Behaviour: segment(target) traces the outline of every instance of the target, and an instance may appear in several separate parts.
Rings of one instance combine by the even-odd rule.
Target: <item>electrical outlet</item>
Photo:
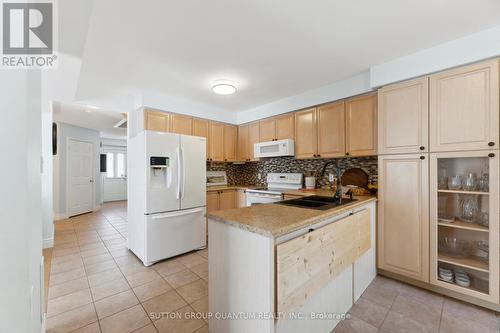
[[[329,182],[334,182],[335,179],[334,174],[330,173],[328,178],[329,180]]]

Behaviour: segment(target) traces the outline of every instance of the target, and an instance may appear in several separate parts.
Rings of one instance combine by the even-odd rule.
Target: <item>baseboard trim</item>
[[[94,211],[98,211],[103,207],[101,205],[98,205],[94,206],[94,207],[93,211],[96,212]]]
[[[46,238],[48,239],[43,239],[43,249],[50,248],[52,248],[54,244],[54,238]]]

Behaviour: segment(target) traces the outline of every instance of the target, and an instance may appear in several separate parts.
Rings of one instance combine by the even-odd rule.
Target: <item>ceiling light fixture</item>
[[[213,83],[211,88],[214,93],[222,95],[229,95],[235,93],[237,90],[236,84],[234,82],[227,80],[218,80]]]
[[[85,109],[86,114],[87,113],[91,113],[93,111],[89,109]]]

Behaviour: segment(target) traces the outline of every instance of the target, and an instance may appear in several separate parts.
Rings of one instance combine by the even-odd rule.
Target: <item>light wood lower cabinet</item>
[[[236,189],[228,189],[230,190],[212,191],[207,191],[207,196],[206,200],[207,204],[207,212],[217,211],[218,210],[231,209],[236,208]]]
[[[430,137],[431,151],[435,152],[446,151],[485,150],[497,148],[499,143],[499,59],[479,63],[442,72],[430,76]]]
[[[429,282],[429,185],[428,181],[429,161],[428,154],[411,154],[409,155],[395,155],[379,156],[378,160],[379,170],[378,237],[378,265],[380,269],[395,273],[425,282]]]

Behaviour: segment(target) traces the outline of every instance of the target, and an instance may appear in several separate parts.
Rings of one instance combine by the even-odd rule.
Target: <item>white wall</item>
[[[0,260],[2,267],[0,278],[0,332],[40,333],[42,328],[42,294],[41,286],[44,274],[41,269],[42,247],[41,192],[40,160],[41,156],[41,144],[40,75],[39,71],[3,70],[0,76],[0,109],[3,117],[0,123],[0,149],[3,157],[0,166]]]
[[[105,173],[101,173],[102,193],[102,201],[105,202],[123,200],[127,199],[127,178],[107,178]],[[101,141],[101,153],[111,152],[109,151],[127,153],[127,140],[109,139],[105,139],[104,137]]]
[[[94,164],[94,179],[96,180],[100,179],[100,173],[99,169],[100,163],[99,159],[100,151],[100,136],[98,131],[80,127],[64,123],[58,123],[58,143],[57,156],[54,160],[54,183],[58,185],[54,189],[54,203],[55,219],[67,218],[66,195],[67,177],[66,172],[67,154],[67,142],[68,138],[71,138],[79,140],[89,141],[93,143]],[[98,208],[101,204],[101,183],[97,180],[95,183],[95,207]]]
[[[53,222],[54,218],[53,207],[53,166],[52,143],[52,122],[53,120],[51,106],[49,102],[42,99],[42,111],[41,115],[42,137],[42,152],[43,166],[41,183],[42,197],[42,214],[43,236],[43,248],[49,248],[53,246],[54,225]],[[45,103],[48,105],[43,105]]]
[[[387,84],[412,78],[477,61],[490,58],[495,57],[500,55],[500,25],[496,27],[486,30],[458,39],[427,49],[381,64],[371,67],[370,72],[370,85],[373,87],[379,87]]]
[[[369,71],[360,74],[335,83],[302,93],[298,95],[289,97],[270,103],[248,110],[237,113],[237,123],[240,124],[300,109],[337,100],[371,91]]]

